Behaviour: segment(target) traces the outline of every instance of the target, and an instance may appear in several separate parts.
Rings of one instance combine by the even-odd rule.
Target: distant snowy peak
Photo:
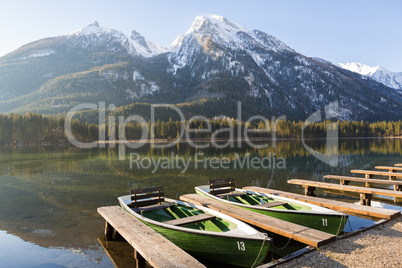
[[[200,45],[204,45],[208,42],[211,41],[228,48],[241,48],[250,45],[250,43],[264,47],[266,49],[278,51],[279,50],[291,50],[288,46],[276,38],[258,30],[250,31],[243,26],[233,22],[221,16],[215,15],[201,15],[196,17],[191,27],[184,35],[180,35],[171,45],[172,50],[176,49],[183,45],[183,43],[193,38],[197,40]]]
[[[369,77],[389,87],[393,88],[397,90],[402,94],[402,72],[392,72],[383,67],[379,66],[373,67],[360,63],[353,62],[351,63],[347,63],[345,64],[339,63],[339,66],[350,71],[361,74],[361,75]]]
[[[69,34],[71,36],[82,36],[97,35],[97,36],[105,34],[113,34],[120,33],[118,31],[101,27],[100,24],[96,21],[94,21],[94,22],[84,27]]]
[[[371,76],[376,72],[381,70],[390,73],[389,71],[384,68],[377,65],[376,67],[372,67],[361,63],[351,62],[353,63],[347,63],[345,64],[339,63],[339,67],[340,66],[345,69],[367,76]]]
[[[112,29],[101,27],[99,23],[96,21],[87,26],[71,33],[72,34],[66,35],[69,37],[89,37],[92,43],[107,43],[112,40],[119,43],[126,49],[129,54],[134,55],[141,55],[145,57],[150,57],[167,51],[163,48],[149,41],[137,32],[134,29],[130,38],[122,32]],[[87,46],[90,44],[86,43],[84,44]]]
[[[167,49],[151,42],[138,33],[137,31],[133,30],[130,38],[132,43],[135,47],[137,51],[145,56],[153,56],[153,55],[167,52]]]

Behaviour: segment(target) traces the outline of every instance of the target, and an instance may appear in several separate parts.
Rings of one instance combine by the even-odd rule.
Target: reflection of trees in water
[[[350,175],[349,171],[353,168],[374,168],[375,164],[391,164],[401,153],[401,139],[362,139],[358,140],[341,140],[339,144],[339,166],[330,167],[310,155],[304,148],[300,140],[289,141],[279,140],[274,147],[270,140],[268,148],[254,149],[242,144],[241,148],[227,148],[223,149],[211,148],[197,150],[183,143],[164,149],[153,149],[146,145],[134,151],[128,150],[126,161],[119,161],[118,148],[82,150],[76,148],[32,147],[0,147],[0,190],[1,214],[7,216],[0,219],[1,227],[25,239],[46,246],[74,246],[88,249],[102,231],[103,221],[96,211],[97,207],[107,205],[117,205],[117,196],[128,194],[128,189],[164,185],[167,197],[178,198],[183,194],[194,192],[193,186],[205,184],[211,179],[233,177],[238,187],[253,185],[297,192],[301,190],[285,181],[292,178],[322,180],[322,175],[329,174]],[[142,157],[170,157],[172,153],[186,159],[193,159],[195,153],[203,153],[205,157],[227,158],[234,161],[236,154],[242,158],[248,154],[252,157],[283,157],[286,161],[286,169],[248,169],[232,168],[226,169],[198,168],[192,163],[187,171],[182,174],[180,169],[159,170],[153,174],[151,169],[130,170],[129,165],[129,152],[136,152]],[[326,153],[325,140],[311,141],[306,143],[315,150],[322,153]]]
[[[43,198],[41,193],[36,192],[36,187],[32,188],[33,184],[29,184],[32,187],[27,189],[26,182],[17,177],[13,177],[5,175],[0,177],[0,201],[2,205],[0,209],[1,218],[0,223],[1,229],[26,241],[32,242],[42,247],[56,247],[71,250],[79,250],[88,258],[99,261],[103,258],[104,254],[98,254],[101,249],[97,242],[97,237],[104,226],[104,222],[81,210],[71,210],[54,206],[52,202],[48,202],[49,198]]]

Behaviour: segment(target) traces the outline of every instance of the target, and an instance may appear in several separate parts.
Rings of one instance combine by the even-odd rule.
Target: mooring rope
[[[273,242],[270,243],[278,250],[282,250],[285,249],[288,245],[290,243],[291,239],[295,233],[292,233],[284,247],[280,248],[276,247],[278,246],[275,246]]]
[[[268,235],[266,235],[263,241],[259,252],[256,259],[255,260],[252,266],[251,267],[253,268],[256,264],[256,263],[259,258],[265,243],[269,238]]]
[[[336,234],[338,234],[342,225],[343,220],[345,216],[343,215],[346,215],[346,211],[342,210],[338,210],[336,211],[342,213],[342,215],[340,223],[337,230]],[[350,221],[349,224],[349,225],[351,229],[350,223]],[[349,221],[349,217],[347,220],[348,221]]]
[[[347,220],[351,231],[353,231],[350,221],[350,218],[348,216],[348,220]]]

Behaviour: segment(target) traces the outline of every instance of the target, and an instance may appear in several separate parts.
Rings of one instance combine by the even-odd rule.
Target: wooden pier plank
[[[393,165],[397,167],[402,167],[402,163],[398,163],[396,164]]]
[[[136,250],[152,267],[205,267],[193,257],[184,251],[149,227],[128,213],[118,206],[110,206],[106,207],[101,207],[97,209],[98,213]]]
[[[402,214],[398,211],[364,206],[339,201],[326,199],[298,194],[277,190],[276,190],[254,186],[243,187],[244,191],[245,190],[253,191],[285,197],[324,207],[338,211],[346,212],[347,213],[357,215],[363,215],[368,217],[372,217],[384,219],[394,219],[400,216]]]
[[[337,184],[320,182],[314,181],[294,179],[293,179],[286,181],[290,184],[294,184],[301,185],[304,187],[316,187],[336,190],[354,192],[363,194],[382,195],[395,197],[402,198],[402,192],[400,191],[395,191],[382,189],[372,188],[357,186],[341,185]]]
[[[390,172],[379,171],[363,170],[351,170],[351,173],[361,174],[370,175],[387,176],[389,177],[390,176],[398,178],[402,178],[402,173]]]
[[[284,236],[311,246],[318,247],[335,240],[337,236],[317,230],[278,219],[227,204],[195,194],[187,194],[180,196],[180,199],[187,202],[204,206],[221,212],[255,226],[274,233]]]
[[[389,166],[376,166],[375,169],[383,169],[387,170],[387,168],[390,172],[394,172],[394,170],[401,171],[402,171],[402,167],[398,167],[394,166],[395,167]]]
[[[348,181],[352,181],[369,183],[378,184],[397,185],[402,185],[402,181],[397,181],[381,179],[370,179],[355,177],[346,176],[330,175],[325,175],[324,178],[328,179],[332,179]]]

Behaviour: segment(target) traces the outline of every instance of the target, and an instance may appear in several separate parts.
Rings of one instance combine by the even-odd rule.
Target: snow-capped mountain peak
[[[213,37],[215,42],[216,41],[219,43],[223,43],[233,42],[235,38],[236,33],[240,31],[247,32],[249,31],[246,28],[242,26],[232,22],[221,16],[215,15],[201,15],[196,17],[192,25],[188,31],[184,35],[180,35],[171,45],[172,49],[181,46],[186,36],[194,36],[200,43],[204,42],[202,40],[209,36]]]
[[[232,36],[240,31],[247,32],[249,31],[246,28],[223,17],[218,15],[201,15],[196,17],[191,27],[187,33],[194,32],[198,33],[205,32],[211,35],[211,31],[215,31],[215,33],[226,36]]]
[[[234,55],[238,52],[245,53],[251,57],[259,67],[267,64],[271,57],[270,53],[295,52],[278,39],[266,33],[257,30],[251,31],[239,24],[233,22],[221,16],[215,15],[202,15],[196,17],[191,27],[185,34],[181,35],[171,44],[170,49],[169,60],[173,67],[169,70],[175,74],[177,70],[194,64],[196,58],[200,53],[211,58],[214,61],[222,57],[226,58],[227,65],[225,68],[232,68],[234,72],[244,71],[244,67],[232,60]],[[260,55],[255,51],[265,51]],[[238,67],[233,69],[234,65]]]
[[[372,67],[361,63],[351,62],[352,63],[347,63],[345,64],[339,63],[339,67],[340,66],[345,69],[358,73],[362,75],[369,76],[373,75],[375,72],[380,70],[388,72],[390,72],[384,68],[377,65],[376,67]]]
[[[130,41],[139,53],[140,53],[144,56],[148,57],[153,55],[167,52],[167,49],[158,45],[154,43],[153,43],[145,38],[140,34],[137,31],[133,30],[130,39]]]
[[[100,26],[99,22],[95,21],[88,25],[71,33],[70,35],[72,36],[76,35],[74,36],[82,35],[80,36],[89,35],[98,35],[103,33],[107,33],[113,31],[110,29],[104,28]]]
[[[244,39],[248,37],[254,43],[264,47],[264,48],[277,51],[278,50],[292,50],[282,42],[274,37],[257,30],[251,31],[243,26],[218,15],[201,15],[196,17],[191,27],[184,35],[180,35],[171,45],[172,50],[176,49],[182,45],[184,41],[192,37],[196,39],[200,45],[204,45],[206,41],[210,41],[211,40],[220,45],[231,48],[237,47],[238,48],[244,47],[245,43],[251,43]]]
[[[149,41],[137,32],[133,30],[130,38],[122,32],[112,29],[101,27],[99,23],[96,21],[86,26],[73,32],[66,36],[72,38],[86,37],[90,39],[78,43],[86,47],[91,44],[107,44],[113,41],[120,44],[126,49],[129,54],[134,55],[141,55],[145,57],[149,57],[157,54],[166,52],[167,50]]]
[[[339,62],[339,66],[350,71],[369,77],[387,86],[398,90],[402,95],[402,72],[398,72],[400,73],[390,71],[383,67],[377,65],[376,67],[369,66],[361,63],[352,62],[344,64],[340,63]]]

